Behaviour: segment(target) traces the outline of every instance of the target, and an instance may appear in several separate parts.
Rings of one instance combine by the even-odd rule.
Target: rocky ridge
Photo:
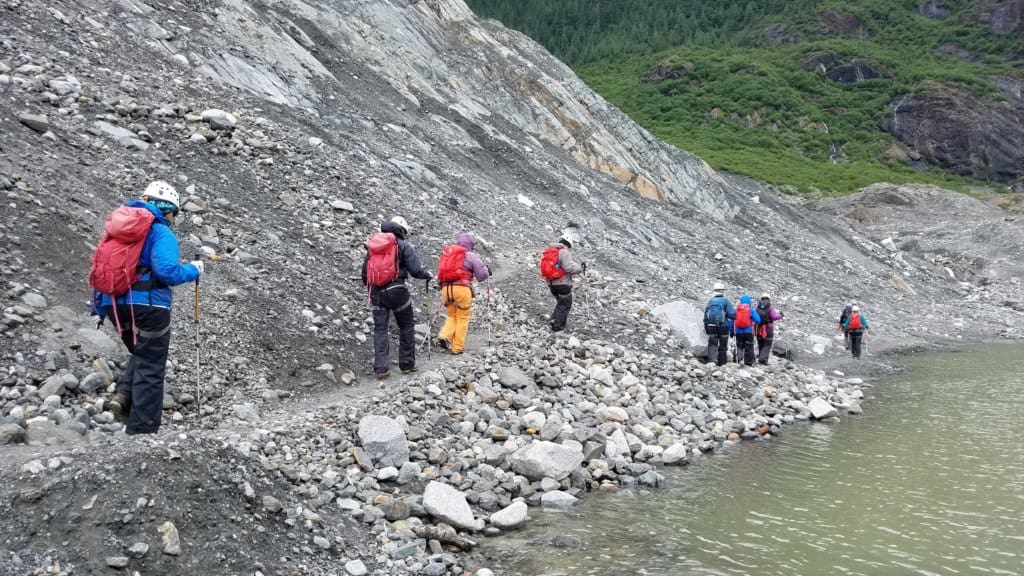
[[[712,173],[701,161],[657,142],[589,91],[560,64],[523,37],[472,17],[460,2],[243,3],[41,2],[5,0],[0,42],[0,167],[3,376],[0,380],[0,442],[6,443],[0,511],[13,520],[0,533],[0,565],[12,573],[76,573],[127,567],[147,573],[226,571],[249,573],[485,573],[499,560],[452,551],[527,521],[525,505],[563,507],[587,492],[661,483],[660,464],[679,463],[737,440],[777,434],[784,423],[856,409],[863,383],[814,369],[830,362],[860,372],[887,364],[877,351],[925,347],[984,337],[1018,338],[1020,224],[982,202],[933,188],[882,188],[809,207],[748,181]],[[168,380],[166,431],[154,440],[120,438],[106,403],[123,351],[106,333],[89,328],[83,305],[85,271],[105,213],[156,177],[169,178],[185,195],[178,231],[184,253],[203,252],[211,261],[202,285],[201,366],[195,371],[188,290],[180,290]],[[365,237],[381,219],[397,211],[408,217],[427,263],[462,228],[477,231],[497,278],[480,292],[470,353],[455,360],[433,353],[417,377],[390,381],[382,394],[368,380],[370,320],[355,276]],[[779,361],[769,369],[707,369],[695,354],[699,308],[718,278],[730,284],[730,294],[768,290],[787,314],[782,348],[811,367]],[[551,338],[542,327],[551,299],[534,274],[538,250],[567,225],[583,233],[579,253],[592,270],[571,319],[572,337]],[[832,324],[841,301],[861,299],[878,328],[863,366],[840,361]],[[422,333],[434,305],[414,288]]]

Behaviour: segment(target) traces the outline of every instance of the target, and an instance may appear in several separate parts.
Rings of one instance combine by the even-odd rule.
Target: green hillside
[[[469,0],[469,5],[482,16],[494,18],[533,37],[572,67],[591,87],[665,141],[703,157],[714,167],[807,192],[845,193],[874,182],[928,182],[963,190],[973,182],[916,161],[879,125],[896,97],[931,83],[960,87],[983,98],[1006,98],[988,79],[999,76],[1019,77],[1024,49],[1024,29],[1000,35],[982,20],[979,0],[932,0],[939,13],[929,17],[919,13],[919,0],[854,0],[830,5],[806,0],[717,1],[676,0]]]

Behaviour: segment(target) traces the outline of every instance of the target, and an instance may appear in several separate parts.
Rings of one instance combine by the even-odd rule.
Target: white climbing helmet
[[[769,293],[766,292],[761,294],[761,299],[769,299],[770,301],[770,297]]]
[[[725,291],[725,287],[723,283],[719,282],[716,282],[713,286],[713,292],[715,292],[720,293]]]
[[[399,226],[403,231],[407,237],[411,231],[407,222],[403,217],[399,216],[393,216],[390,220],[390,222]]]
[[[161,180],[157,180],[150,183],[145,190],[142,195],[147,197],[152,200],[162,200],[173,204],[176,210],[180,208],[180,196],[173,186],[166,182]]]
[[[858,312],[860,311],[860,307],[856,305],[853,305],[851,309],[852,312]]]
[[[559,238],[559,242],[564,242],[570,249],[579,242],[579,235],[575,228],[565,228],[563,232]]]

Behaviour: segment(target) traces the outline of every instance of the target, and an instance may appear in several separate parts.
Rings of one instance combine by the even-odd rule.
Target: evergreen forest
[[[592,88],[663,140],[701,156],[717,169],[742,174],[809,196],[844,194],[875,182],[926,182],[961,190],[988,184],[957,175],[919,161],[881,126],[898,97],[930,85],[952,86],[990,102],[1007,99],[993,78],[1021,78],[1024,61],[1024,23],[1009,31],[997,31],[988,19],[995,0],[854,0],[838,3],[804,0],[538,0],[468,0],[468,4],[482,17],[492,18],[535,39],[571,67]]]

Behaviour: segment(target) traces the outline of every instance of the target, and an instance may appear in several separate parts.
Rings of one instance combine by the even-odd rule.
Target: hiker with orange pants
[[[844,330],[849,337],[850,344],[850,348],[853,358],[859,359],[862,351],[862,340],[865,333],[869,328],[867,316],[862,313],[859,306],[853,305],[851,308],[851,313],[842,326]]]
[[[735,315],[733,319],[731,332],[736,336],[737,356],[736,361],[751,367],[755,360],[754,342],[755,334],[755,326],[761,323],[761,319],[756,309],[753,308],[752,298],[744,293],[735,308]]]
[[[480,283],[490,278],[490,269],[474,250],[475,240],[473,235],[467,232],[459,235],[456,243],[444,246],[439,260],[437,277],[440,288],[442,303],[446,308],[447,318],[438,335],[439,345],[449,349],[452,354],[463,354],[471,313],[472,301],[475,294],[472,284],[474,279]]]

